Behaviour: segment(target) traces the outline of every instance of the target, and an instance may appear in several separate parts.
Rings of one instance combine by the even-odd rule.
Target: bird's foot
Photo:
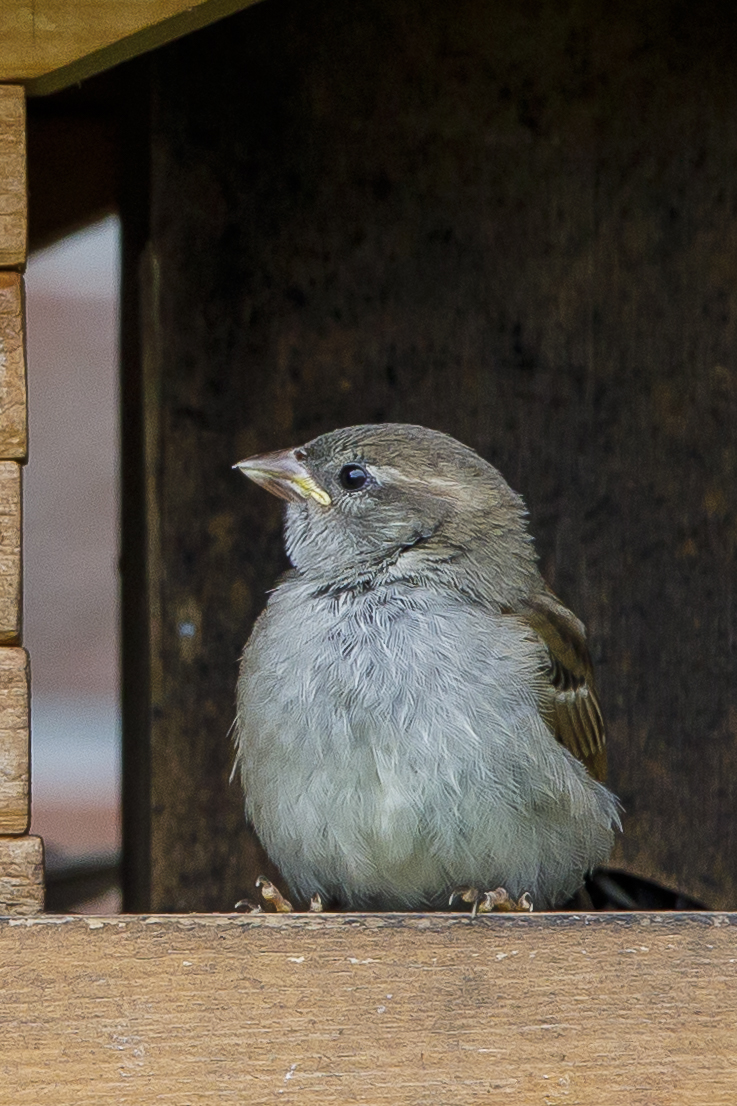
[[[259,876],[256,882],[256,886],[266,903],[271,903],[275,911],[279,913],[294,913],[294,907],[279,890],[274,883],[264,876]],[[252,913],[265,913],[261,905],[245,898],[236,903],[235,910],[242,910]],[[323,904],[319,893],[315,893],[310,900],[309,911],[314,913],[323,912]]]
[[[483,892],[476,888],[468,887],[455,889],[448,900],[451,907],[458,897],[463,901],[472,904],[471,916],[475,917],[476,913],[505,912],[532,912],[533,904],[528,893],[523,893],[518,900],[514,900],[504,888],[500,887],[492,891]]]
[[[293,912],[292,904],[285,898],[274,884],[265,877],[259,875],[255,886],[260,890],[262,898],[268,903],[272,903],[275,910],[281,913],[288,913]],[[262,905],[244,897],[235,904],[235,910],[256,914],[260,914],[265,912]]]
[[[282,894],[273,882],[263,876],[259,876],[256,881],[256,887],[260,890],[262,898],[268,903],[272,903],[276,912],[281,913],[293,913],[294,909],[291,903]]]
[[[507,891],[503,888],[498,888],[493,891],[484,892],[477,908],[477,913],[487,913],[496,910],[502,912],[533,912],[533,905],[529,893],[525,892],[516,900],[510,897]]]

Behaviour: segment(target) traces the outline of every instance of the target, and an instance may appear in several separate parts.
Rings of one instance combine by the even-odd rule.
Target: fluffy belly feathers
[[[587,870],[608,856],[617,819],[615,799],[555,739],[541,717],[536,687],[543,694],[544,649],[513,619],[422,593],[421,589],[331,599],[311,596],[298,580],[283,583],[271,597],[244,654],[239,682],[237,734],[247,813],[266,848],[293,890],[305,898],[316,891],[347,906],[401,909],[443,905],[456,885],[505,886],[514,897],[529,891],[537,908],[567,898],[580,884]],[[266,671],[258,658],[278,656],[278,665]]]

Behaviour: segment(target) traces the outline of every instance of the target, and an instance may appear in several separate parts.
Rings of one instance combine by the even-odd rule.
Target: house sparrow
[[[446,907],[456,887],[475,902],[484,887],[502,886],[486,904],[521,899],[520,908],[553,906],[571,897],[590,870],[608,857],[619,822],[617,798],[600,783],[605,773],[605,737],[583,625],[550,591],[539,574],[523,502],[495,469],[471,449],[442,433],[408,424],[354,426],[322,435],[301,447],[252,457],[233,467],[286,502],[285,547],[293,567],[274,588],[243,652],[237,691],[236,745],[247,816],[293,893],[306,901],[313,894],[342,907],[394,910]]]

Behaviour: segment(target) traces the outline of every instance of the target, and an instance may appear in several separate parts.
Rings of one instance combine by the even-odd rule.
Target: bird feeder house
[[[737,14],[724,4],[574,5],[425,0],[102,1],[7,0],[0,13],[0,1016],[3,1025],[0,1105],[296,1101],[471,1104],[510,1094],[517,1103],[732,1103],[737,1078],[734,1018],[737,955],[737,639],[735,613],[737,426]],[[232,911],[266,861],[245,827],[229,741],[238,655],[281,563],[279,505],[246,494],[230,465],[251,453],[297,444],[336,426],[382,420],[416,422],[451,432],[491,460],[529,504],[544,577],[588,625],[609,736],[610,782],[626,811],[614,866],[700,900],[706,911],[507,915],[244,915]],[[113,209],[120,213],[123,245],[121,359],[124,910],[118,917],[44,914],[43,849],[29,828],[29,667],[21,627],[21,476],[27,453],[23,281],[27,250]]]

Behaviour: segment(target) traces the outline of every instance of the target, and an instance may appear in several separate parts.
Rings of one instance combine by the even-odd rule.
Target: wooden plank
[[[0,461],[0,645],[17,644],[20,639],[22,614],[21,591],[21,467],[14,461]]]
[[[31,836],[0,837],[0,915],[29,916],[39,913],[43,909],[44,893],[43,864],[43,844],[40,837]]]
[[[251,917],[215,915],[87,918],[44,917],[0,924],[0,1014],[3,1036],[0,1106],[137,1106],[141,1103],[270,1103],[281,1099],[324,1104],[364,1103],[368,1106],[466,1106],[509,1098],[522,1106],[585,1103],[598,1106],[731,1106],[737,1084],[737,915],[567,915],[477,919],[432,915]]]
[[[26,650],[19,648],[0,648],[0,834],[22,834],[27,832],[30,814],[29,764],[30,760],[29,693],[29,664]]]
[[[0,86],[0,268],[23,267],[26,256],[27,218],[25,120],[25,101],[23,89],[18,86]],[[2,32],[0,19],[0,37]]]
[[[249,6],[254,0],[94,0],[3,0],[0,16],[0,81],[25,83],[30,94],[48,94],[86,78]]]
[[[23,288],[20,274],[9,272],[0,272],[0,458],[25,459],[27,451],[27,405],[23,315]]]

